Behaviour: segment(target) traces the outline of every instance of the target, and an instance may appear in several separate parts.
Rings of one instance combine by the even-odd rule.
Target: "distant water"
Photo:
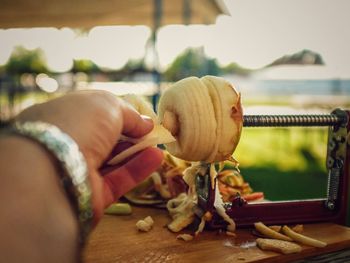
[[[247,92],[251,93],[252,92],[256,95],[321,95],[350,96],[350,79],[342,80],[336,79],[330,80],[325,80],[246,80],[240,83],[239,88],[243,93]]]

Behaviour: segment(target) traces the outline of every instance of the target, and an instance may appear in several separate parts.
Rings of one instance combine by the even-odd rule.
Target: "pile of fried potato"
[[[161,166],[157,171],[153,173],[145,180],[136,187],[123,196],[132,203],[142,205],[150,205],[161,206],[165,205],[168,200],[177,196],[182,193],[187,191],[187,186],[183,179],[183,174],[184,170],[190,166],[190,163],[177,158],[171,155],[166,151],[164,151],[164,158],[163,162]]]
[[[187,185],[183,180],[183,173],[187,168],[191,166],[191,163],[184,161],[173,156],[166,151],[164,151],[164,160],[160,168],[138,186],[124,196],[130,201],[130,202],[143,205],[157,205],[166,203],[169,199],[177,197],[178,195],[187,191]],[[245,181],[243,177],[237,169],[231,168],[219,172],[217,176],[218,182],[218,187],[224,202],[232,202],[238,195],[249,202],[258,201],[264,199],[264,194],[261,192],[254,192],[249,183]]]

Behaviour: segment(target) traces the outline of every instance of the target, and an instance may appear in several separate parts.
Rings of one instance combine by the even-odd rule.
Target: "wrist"
[[[93,216],[91,204],[91,190],[88,175],[87,165],[84,157],[80,151],[78,146],[72,138],[54,125],[38,121],[33,122],[14,122],[7,130],[8,133],[22,136],[30,139],[42,146],[56,161],[60,181],[71,204],[76,214],[80,228],[80,243],[83,244],[91,229],[92,217]]]
[[[59,179],[59,170],[57,164],[57,160],[45,149],[39,144],[25,137],[14,135],[9,135],[5,137],[0,137],[0,149],[5,150],[0,152],[0,167],[2,167],[2,177],[7,182],[11,179],[11,189],[14,188],[18,190],[10,190],[14,193],[9,200],[13,201],[29,195],[38,195],[34,198],[40,198],[46,197],[50,200],[56,200],[51,204],[45,200],[36,200],[35,204],[42,201],[53,209],[61,210],[60,212],[64,211],[62,218],[72,218],[76,222],[74,214],[74,211],[69,203],[64,190]]]
[[[58,174],[59,172],[56,165],[56,161],[47,150],[37,143],[24,137],[13,135],[9,135],[5,137],[0,137],[0,143],[1,191],[1,206],[2,216],[0,225],[3,240],[8,240],[5,245],[8,249],[3,250],[10,257],[10,249],[14,250],[13,256],[21,256],[17,253],[23,253],[24,259],[27,251],[36,255],[40,258],[46,258],[48,263],[57,254],[69,255],[73,260],[67,260],[67,262],[73,262],[78,256],[78,236],[79,230],[75,215],[61,186]],[[58,244],[67,244],[63,247],[61,246],[57,247]],[[20,245],[25,244],[25,248]]]

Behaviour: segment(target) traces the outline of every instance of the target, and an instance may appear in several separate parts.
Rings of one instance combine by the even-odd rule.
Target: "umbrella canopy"
[[[220,14],[229,14],[222,0],[120,0],[62,0],[58,1],[46,0],[36,0],[32,1],[24,0],[6,0],[1,2],[0,15],[0,28],[31,27],[78,27],[89,28],[94,26],[107,25],[147,25],[153,27],[170,24],[207,24],[214,23],[216,18]],[[162,14],[160,24],[155,25],[155,19],[157,12]]]

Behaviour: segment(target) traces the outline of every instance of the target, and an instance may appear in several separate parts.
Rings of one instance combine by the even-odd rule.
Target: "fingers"
[[[161,150],[157,148],[148,148],[141,152],[137,155],[131,160],[124,165],[109,173],[104,176],[105,188],[105,204],[106,206],[110,204],[119,198],[130,190],[142,181],[160,166],[162,162],[163,158],[163,154]]]
[[[146,116],[142,116],[138,113],[132,107],[125,103],[123,103],[121,108],[122,110],[124,124],[123,122],[123,128],[122,133],[130,137],[141,137],[145,135],[150,132],[153,128],[153,123],[152,119]]]
[[[129,157],[121,163],[120,163],[116,166],[112,166],[107,163],[115,156],[125,150],[131,147],[133,144],[129,142],[118,142],[114,147],[109,155],[99,169],[99,172],[103,175],[104,175],[110,171],[115,169],[120,166],[124,163],[130,160],[134,156]]]

